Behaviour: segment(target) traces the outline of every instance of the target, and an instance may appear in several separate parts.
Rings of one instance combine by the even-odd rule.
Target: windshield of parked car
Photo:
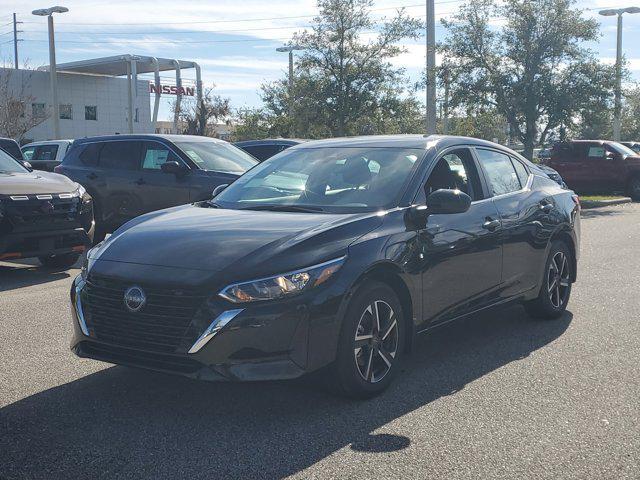
[[[26,173],[29,171],[23,167],[20,163],[7,153],[0,149],[0,173]]]
[[[326,147],[287,150],[267,160],[240,178],[215,198],[214,202],[222,207],[235,208],[254,208],[305,211],[364,211],[397,206],[399,198],[418,160],[424,152],[420,150],[395,148],[332,148]]]
[[[229,144],[217,142],[198,141],[186,142],[179,141],[175,143],[200,169],[228,173],[241,174],[253,167],[258,163],[253,157],[240,149]]]
[[[620,143],[612,142],[610,145],[616,152],[626,156],[627,155],[633,155],[633,156],[637,155],[635,151],[628,147]]]

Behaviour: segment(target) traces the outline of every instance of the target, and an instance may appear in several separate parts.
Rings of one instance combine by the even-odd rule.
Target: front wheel
[[[533,317],[549,319],[555,319],[560,317],[565,311],[569,301],[572,285],[571,281],[573,260],[570,252],[566,244],[560,241],[557,241],[552,244],[545,268],[545,274],[538,297],[535,300],[525,303],[525,307],[528,313]]]
[[[387,389],[398,369],[398,365],[403,353],[405,336],[403,311],[395,292],[385,284],[374,282],[367,282],[358,288],[349,304],[340,335],[337,357],[330,370],[331,382],[339,392],[347,396],[362,398],[371,397]]]
[[[38,257],[39,261],[43,266],[51,268],[61,269],[66,269],[70,268],[75,265],[81,255],[74,253],[72,254],[52,255],[48,256],[44,256]]]

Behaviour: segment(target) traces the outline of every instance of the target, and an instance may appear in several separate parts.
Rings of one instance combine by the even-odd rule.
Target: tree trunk
[[[523,156],[531,161],[533,160],[534,143],[533,138],[530,137],[524,140],[524,149]]]

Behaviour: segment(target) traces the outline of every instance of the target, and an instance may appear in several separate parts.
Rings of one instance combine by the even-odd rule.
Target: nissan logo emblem
[[[136,286],[132,286],[127,289],[124,294],[124,303],[127,309],[132,312],[136,312],[142,309],[146,303],[146,296],[144,292],[140,287]]]

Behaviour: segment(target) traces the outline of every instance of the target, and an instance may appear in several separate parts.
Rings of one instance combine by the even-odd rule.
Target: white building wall
[[[127,112],[128,108],[128,82],[127,78],[65,73],[58,72],[58,97],[60,105],[71,104],[73,119],[59,119],[60,137],[64,139],[74,139],[97,135],[103,135],[119,133],[124,134],[129,133]],[[28,99],[26,114],[31,115],[31,103],[43,103],[47,105],[48,113],[51,114],[49,71],[17,70],[0,68],[0,78],[9,74],[9,82],[14,93]],[[138,121],[133,123],[134,133],[152,133],[149,81],[137,80],[137,95],[133,96],[134,110],[138,108]],[[35,141],[53,139],[53,126],[50,118],[29,131],[23,138]],[[85,106],[97,106],[97,120],[85,120]]]

